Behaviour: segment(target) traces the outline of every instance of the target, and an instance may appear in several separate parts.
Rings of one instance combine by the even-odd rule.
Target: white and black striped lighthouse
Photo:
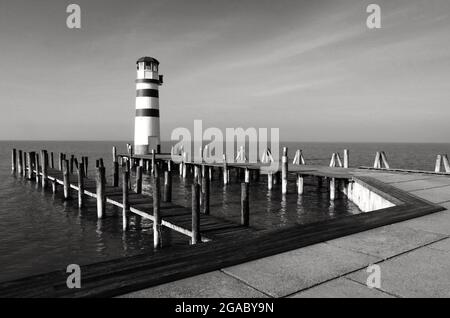
[[[160,153],[160,130],[159,107],[159,87],[163,81],[163,76],[158,74],[159,70],[159,61],[151,57],[143,57],[137,60],[136,99],[135,132],[134,142],[135,146],[134,154],[149,154],[153,148],[158,153]]]

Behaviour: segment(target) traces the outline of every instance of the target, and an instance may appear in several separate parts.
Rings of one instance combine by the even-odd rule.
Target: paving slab
[[[423,180],[416,180],[404,182],[401,182],[391,183],[391,185],[405,191],[411,191],[428,189],[442,187],[446,186],[450,186],[450,178],[446,177],[433,177],[435,178],[430,178]]]
[[[384,259],[400,254],[425,245],[443,239],[446,235],[428,232],[396,224],[385,226],[366,231],[343,237],[328,241],[325,243],[354,251],[371,255]]]
[[[408,227],[419,230],[430,232],[437,233],[445,235],[450,236],[450,211],[446,210],[447,211],[438,212],[425,216],[413,219],[399,223],[398,224],[403,226]]]
[[[446,187],[442,187],[436,188],[423,190],[411,191],[410,193],[415,195],[419,197],[434,203],[439,203],[447,201],[450,201],[450,186],[444,186]]]
[[[380,260],[379,258],[351,251],[327,244],[321,243],[303,248],[245,263],[224,269],[225,272],[243,281],[257,289],[275,297],[282,297],[287,296],[299,291],[328,280],[333,279],[360,268],[364,268],[371,264]]]
[[[381,290],[396,295],[403,297],[424,297],[428,298],[443,297],[450,297],[450,253],[424,247],[380,263],[381,269]],[[361,270],[350,274],[345,277],[352,279],[361,283],[365,283],[367,279],[367,274],[365,270]]]
[[[346,278],[341,277],[300,292],[289,297],[292,298],[393,298],[395,297],[374,288],[370,288],[365,285],[355,282]]]
[[[197,297],[202,298],[266,298],[266,295],[250,287],[231,276],[219,271],[216,271],[196,276],[149,288],[120,296],[122,298],[193,298]]]

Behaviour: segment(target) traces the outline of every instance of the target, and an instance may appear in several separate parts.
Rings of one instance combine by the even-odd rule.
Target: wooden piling
[[[83,197],[84,199],[84,164],[82,161],[79,165],[77,170],[78,184],[79,191],[78,192],[78,207],[81,208],[84,206]]]
[[[35,152],[35,177],[36,183],[39,183],[40,177],[40,166],[39,153],[37,152]]]
[[[137,166],[136,171],[136,193],[140,194],[141,192],[142,194],[142,178],[143,172],[142,174],[143,167],[141,166]]]
[[[199,184],[195,183],[193,184],[192,185],[192,231],[191,244],[195,244],[200,243],[201,239],[200,230],[200,188]]]
[[[344,149],[343,167],[345,168],[349,168],[349,151],[348,149]]]
[[[112,183],[113,187],[118,187],[119,183],[119,163],[116,161],[114,161],[113,164],[113,181]]]
[[[115,146],[113,146],[112,149],[112,160],[113,162],[117,162],[117,150]]]
[[[15,172],[17,171],[17,153],[15,148],[13,149],[12,150],[11,155],[11,159],[12,171]]]
[[[438,173],[441,171],[441,166],[442,158],[440,154],[438,155],[437,155],[436,159],[435,168],[435,172]]]
[[[384,151],[381,151],[381,159],[385,169],[389,169],[390,167],[387,160],[387,157]]]
[[[123,197],[122,204],[123,202],[122,219],[122,226],[124,232],[128,229],[128,220],[127,215],[129,208],[129,188],[128,186],[130,175],[129,171],[125,170],[122,175],[123,175],[122,186],[123,193]]]
[[[159,172],[156,166],[153,172],[153,178],[152,176],[153,182],[153,213],[154,219],[153,226],[154,244],[154,248],[161,248],[162,244],[162,224],[161,226],[162,220],[160,210],[160,183]]]
[[[56,179],[52,179],[51,181],[52,187],[52,192],[54,195],[57,191],[57,183]]]
[[[74,155],[71,155],[70,162],[70,174],[73,174],[74,170],[74,159],[75,159]]]
[[[303,194],[304,190],[304,179],[302,175],[300,174],[298,174],[297,177],[297,186],[298,194]]]
[[[48,179],[48,154],[45,150],[41,152],[42,162],[42,180],[41,178],[42,183],[42,187],[45,188],[47,187]]]
[[[268,190],[271,190],[273,187],[273,174],[272,172],[268,172],[267,176],[268,178],[267,177],[268,181]]]
[[[247,168],[246,167],[245,172],[244,180],[246,183],[250,183],[250,170]]]
[[[336,196],[336,182],[335,178],[330,178],[330,190],[329,188],[330,194],[330,200],[335,200]]]
[[[101,166],[97,168],[96,179],[96,185],[97,207],[97,215],[99,219],[104,217],[105,211],[106,202],[105,187],[105,167]]]
[[[70,198],[70,180],[69,161],[65,159],[62,161],[63,175],[63,181],[64,197],[66,200]]]
[[[19,175],[23,175],[23,159],[22,150],[19,150],[18,153],[18,173]]]
[[[164,196],[163,201],[166,202],[171,202],[172,198],[172,180],[171,171],[165,171],[164,174]]]
[[[51,169],[54,169],[54,153],[52,152],[50,152],[50,165]]]
[[[442,158],[445,170],[446,173],[450,173],[450,165],[449,160],[447,154],[443,154],[445,155],[442,155]]]
[[[24,150],[23,155],[23,166],[22,175],[25,179],[26,178],[27,172],[27,154]]]
[[[203,214],[208,215],[210,214],[210,186],[209,171],[208,167],[204,166],[202,167],[204,167],[202,175],[201,189],[202,195],[202,208]]]
[[[153,176],[155,172],[156,160],[156,156],[155,149],[152,149],[151,153],[152,157],[151,164],[151,173]]]
[[[60,171],[63,171],[63,162],[64,158],[63,153],[60,153],[59,156],[58,167]]]
[[[32,163],[34,155],[32,152],[28,152],[26,153],[27,163],[27,179],[30,180],[32,179],[33,173],[33,167]]]
[[[88,158],[86,155],[84,158],[84,167],[85,171],[84,175],[87,179],[88,175]]]
[[[245,182],[241,184],[241,225],[248,227],[249,225],[249,183]]]
[[[229,173],[227,165],[226,155],[224,153],[223,156],[223,182],[225,185],[228,184],[229,178]]]
[[[283,147],[282,162],[282,194],[286,194],[287,193],[288,175],[288,149],[287,147]]]
[[[376,168],[381,168],[381,156],[380,152],[376,152],[374,163],[373,167]]]

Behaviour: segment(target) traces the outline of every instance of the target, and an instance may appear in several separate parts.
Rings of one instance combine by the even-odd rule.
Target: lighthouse
[[[153,148],[158,153],[160,153],[160,132],[159,109],[159,87],[163,81],[163,76],[159,74],[159,61],[151,57],[142,57],[137,60],[136,99],[135,132],[134,140],[135,148],[134,153],[140,155],[149,154]]]

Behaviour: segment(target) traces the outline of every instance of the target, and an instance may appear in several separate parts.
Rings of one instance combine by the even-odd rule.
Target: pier
[[[0,283],[0,295],[4,297],[70,297],[115,296],[160,285],[196,275],[220,270],[248,262],[260,260],[328,241],[423,216],[444,210],[439,201],[433,200],[402,188],[402,183],[428,181],[431,188],[436,184],[446,183],[449,179],[446,172],[413,172],[397,171],[378,166],[384,156],[377,154],[374,167],[344,168],[349,165],[348,150],[342,161],[337,154],[333,154],[329,166],[322,166],[302,164],[306,160],[296,155],[291,163],[282,158],[278,171],[271,170],[267,163],[226,162],[212,164],[182,161],[176,164],[171,154],[134,155],[129,153],[119,154],[113,148],[113,180],[106,180],[102,158],[96,161],[96,176],[88,176],[83,172],[89,161],[87,157],[82,157],[79,163],[73,155],[68,161],[65,154],[59,155],[61,170],[55,168],[54,155],[43,150],[40,158],[37,152],[17,152],[23,156],[21,164],[15,149],[12,153],[12,170],[14,174],[40,183],[50,191],[58,191],[61,186],[65,197],[70,197],[75,192],[80,193],[78,202],[82,207],[83,195],[97,199],[97,216],[102,219],[105,204],[112,204],[123,210],[123,231],[127,230],[127,214],[132,213],[151,220],[154,225],[154,252],[146,255],[141,255],[83,266],[83,287],[79,289],[66,289],[66,271],[59,271],[4,283]],[[267,176],[269,189],[277,177],[280,182],[288,182],[288,175],[296,175],[297,193],[284,193],[288,195],[302,195],[302,177],[317,178],[317,185],[328,188],[330,200],[334,200],[338,194],[346,195],[366,213],[348,216],[302,225],[294,224],[273,230],[257,230],[251,227],[252,204],[248,199],[248,192],[251,188],[252,178]],[[209,189],[205,191],[209,178],[220,178],[225,184],[231,180],[229,170],[235,170],[234,182],[241,183],[241,223],[237,224],[214,216],[214,210],[207,209]],[[176,171],[181,174],[193,173],[192,208],[183,207],[172,203],[166,186],[161,192],[161,184],[168,184],[168,176]],[[183,234],[191,239],[191,246],[161,248],[159,225]],[[137,191],[130,191],[130,171],[134,168],[137,183],[142,181],[142,169],[152,175],[152,196],[139,193],[142,186],[136,186]],[[288,158],[288,150],[284,148],[283,157]],[[285,192],[286,186],[280,186],[278,191]],[[450,193],[442,201],[450,200]],[[165,182],[159,182],[163,175]],[[275,292],[274,296],[284,296]],[[162,191],[164,200],[160,200]],[[400,183],[391,184],[393,180]],[[120,175],[119,166],[123,170]]]

